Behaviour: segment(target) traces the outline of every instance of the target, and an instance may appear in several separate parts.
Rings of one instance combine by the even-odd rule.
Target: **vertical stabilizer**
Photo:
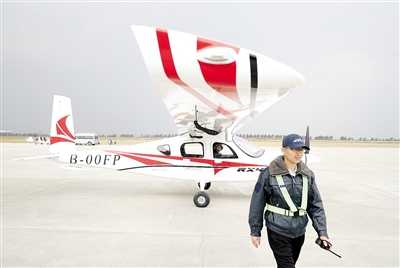
[[[50,138],[50,147],[49,152],[57,154],[68,153],[76,151],[75,144],[74,130],[72,113],[71,102],[70,98],[62,96],[55,95],[53,101],[53,106],[51,127]]]

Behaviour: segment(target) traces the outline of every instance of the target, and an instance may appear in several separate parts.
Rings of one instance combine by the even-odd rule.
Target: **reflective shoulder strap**
[[[302,175],[303,180],[302,181],[302,199],[301,206],[300,208],[305,211],[307,209],[308,193],[308,177],[304,175]]]
[[[274,177],[276,177],[280,190],[286,202],[290,208],[290,211],[295,212],[298,210],[294,203],[293,202],[289,194],[285,184],[281,175],[277,175]]]

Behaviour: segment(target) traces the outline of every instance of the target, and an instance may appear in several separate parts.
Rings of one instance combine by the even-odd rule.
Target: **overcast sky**
[[[399,3],[393,2],[295,2],[261,2],[255,3],[213,2],[104,3],[96,2],[2,2],[2,40],[1,129],[21,133],[49,133],[51,117],[53,94],[71,97],[76,132],[96,132],[100,134],[162,134],[176,133],[175,125],[151,81],[130,25],[145,25],[185,32],[243,47],[282,62],[300,72],[307,82],[241,129],[240,133],[274,134],[305,133],[306,125],[310,126],[311,136],[328,135],[338,139],[342,136],[357,138],[399,138]]]

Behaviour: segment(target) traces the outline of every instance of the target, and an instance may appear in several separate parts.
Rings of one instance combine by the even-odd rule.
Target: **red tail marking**
[[[68,115],[66,116],[65,116],[59,120],[58,121],[56,126],[56,130],[58,135],[63,135],[67,136],[72,139],[74,140],[75,139],[73,135],[70,132],[66,125],[66,121],[69,115]]]
[[[50,138],[50,145],[60,142],[69,142],[73,143],[74,142],[68,139],[54,136],[53,136],[51,137]]]
[[[51,136],[50,139],[50,145],[60,142],[69,142],[74,143],[75,138],[70,132],[66,124],[66,121],[69,115],[67,115],[58,120],[56,124],[56,131],[57,135],[59,135],[62,137],[55,136]]]

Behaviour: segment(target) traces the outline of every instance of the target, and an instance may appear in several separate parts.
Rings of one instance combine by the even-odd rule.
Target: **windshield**
[[[252,157],[259,157],[263,155],[265,150],[250,142],[244,139],[237,136],[233,136],[233,141],[238,147],[238,148],[246,154]]]

